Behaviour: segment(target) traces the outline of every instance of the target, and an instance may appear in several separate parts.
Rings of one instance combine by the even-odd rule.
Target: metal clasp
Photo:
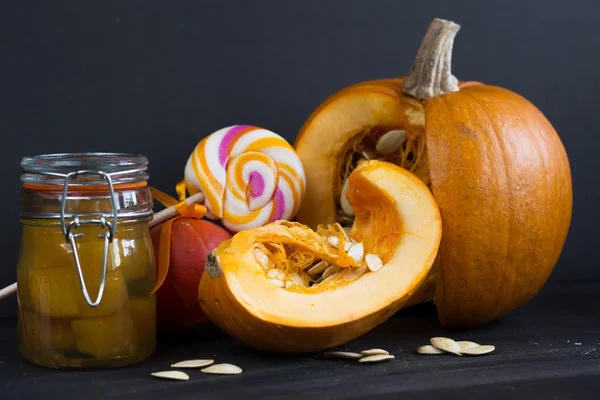
[[[113,184],[110,175],[101,171],[87,170],[81,170],[69,173],[65,176],[61,202],[61,208],[60,217],[62,230],[66,240],[71,245],[80,283],[84,297],[89,306],[96,307],[100,304],[103,295],[106,279],[106,272],[108,260],[108,248],[116,233],[117,229],[117,208]],[[99,175],[107,181],[111,198],[112,216],[112,223],[106,219],[105,214],[100,214],[100,219],[91,219],[81,220],[79,215],[74,214],[71,222],[67,226],[65,214],[68,190],[68,184],[71,179],[84,174],[88,174]],[[82,225],[88,224],[99,224],[101,228],[106,230],[104,234],[97,235],[104,240],[104,244],[102,262],[102,273],[98,293],[95,301],[92,301],[86,286],[78,253],[76,239],[83,236],[83,233],[73,233],[72,230],[77,229]]]

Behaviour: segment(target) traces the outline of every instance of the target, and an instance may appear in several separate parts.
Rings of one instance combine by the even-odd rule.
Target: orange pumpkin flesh
[[[495,319],[526,303],[541,289],[555,266],[568,232],[572,208],[572,190],[570,170],[566,152],[555,130],[539,110],[524,98],[508,90],[473,82],[459,83],[458,90],[419,100],[405,93],[405,78],[360,83],[344,89],[333,95],[314,111],[300,131],[295,148],[305,167],[308,191],[297,215],[298,221],[312,227],[318,224],[352,221],[340,213],[339,198],[342,184],[349,172],[344,168],[371,136],[373,141],[389,130],[406,129],[407,140],[399,152],[404,158],[389,161],[411,170],[430,187],[441,211],[444,232],[434,272],[409,304],[434,297],[440,320],[445,326],[477,326]],[[425,148],[424,155],[414,150]]]
[[[281,221],[257,228],[239,232],[211,253],[199,286],[199,298],[202,309],[209,319],[230,335],[256,348],[277,353],[303,353],[334,347],[362,335],[385,320],[402,306],[426,278],[436,256],[441,235],[441,223],[438,208],[427,187],[414,175],[389,163],[373,161],[359,166],[350,177],[348,199],[355,211],[356,219],[349,236],[364,244],[365,253],[375,253],[384,261],[383,267],[375,272],[367,271],[350,279],[352,268],[340,267],[337,275],[309,287],[298,284],[283,288],[273,285],[266,273],[271,266],[264,266],[256,259],[256,251],[272,245],[285,245],[289,256],[299,249],[341,265],[347,261],[343,252],[326,253],[327,238],[301,224]]]

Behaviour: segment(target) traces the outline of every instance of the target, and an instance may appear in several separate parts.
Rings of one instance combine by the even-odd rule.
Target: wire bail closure
[[[71,245],[80,283],[84,297],[89,306],[96,307],[100,304],[103,295],[106,279],[106,273],[108,258],[108,248],[116,233],[118,220],[117,207],[115,197],[114,187],[110,175],[102,171],[90,170],[79,170],[67,174],[64,179],[64,184],[62,193],[60,217],[62,231],[65,236],[66,241]],[[80,175],[99,175],[107,181],[111,200],[112,214],[112,222],[107,220],[107,216],[101,213],[99,219],[89,219],[81,220],[79,215],[74,214],[72,221],[67,224],[65,214],[67,199],[69,181]],[[77,247],[76,239],[85,235],[82,233],[73,233],[73,229],[77,230],[82,225],[91,225],[98,224],[105,230],[105,234],[99,234],[98,237],[104,240],[104,244],[102,262],[102,273],[98,293],[95,301],[91,300],[83,275]]]

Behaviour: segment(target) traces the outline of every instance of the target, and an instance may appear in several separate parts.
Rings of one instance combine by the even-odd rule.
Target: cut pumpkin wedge
[[[388,162],[369,161],[356,168],[349,177],[347,199],[355,214],[354,226],[347,230],[336,224],[319,226],[316,231],[299,223],[278,221],[262,227],[239,232],[211,253],[199,286],[199,298],[202,309],[213,323],[235,338],[261,350],[287,354],[311,352],[338,346],[367,332],[383,322],[404,305],[419,288],[428,274],[436,257],[441,238],[442,227],[438,207],[427,186],[413,174]],[[376,255],[384,265],[374,273],[370,271],[364,259],[367,254]],[[350,249],[356,242],[363,246],[363,253]]]

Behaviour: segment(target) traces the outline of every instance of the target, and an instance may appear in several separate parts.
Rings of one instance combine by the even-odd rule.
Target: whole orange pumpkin
[[[448,326],[477,326],[493,320],[523,305],[535,296],[548,279],[561,253],[569,228],[572,210],[572,188],[570,168],[566,152],[552,125],[536,107],[518,94],[503,88],[474,82],[459,82],[451,73],[451,56],[453,40],[460,27],[453,22],[435,19],[427,32],[409,76],[404,78],[364,82],[343,89],[326,100],[308,119],[300,131],[295,147],[305,167],[307,186],[305,199],[297,215],[297,220],[310,226],[337,221],[344,225],[352,224],[353,216],[345,201],[344,185],[351,171],[366,160],[374,158],[394,163],[413,172],[428,184],[440,208],[443,232],[437,263],[421,291],[419,300],[434,298],[441,324]]]

